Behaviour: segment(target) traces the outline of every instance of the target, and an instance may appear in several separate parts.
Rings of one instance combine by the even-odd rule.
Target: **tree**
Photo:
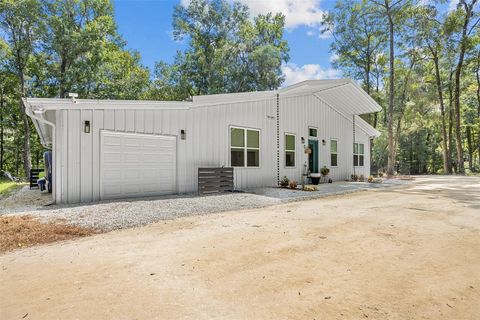
[[[331,46],[331,50],[336,53],[338,57],[333,63],[335,67],[340,68],[348,75],[355,79],[361,80],[365,89],[368,94],[372,94],[372,84],[371,77],[376,63],[384,48],[387,39],[381,27],[381,22],[373,7],[368,3],[360,3],[349,1],[337,1],[334,9],[327,14],[323,22],[324,27],[323,32],[331,32],[334,38]]]
[[[43,0],[47,17],[46,21],[47,32],[43,33],[43,45],[50,61],[52,72],[52,77],[58,84],[58,96],[63,99],[69,91],[84,80],[89,67],[87,61],[95,65],[95,60],[101,60],[99,48],[103,47],[106,43],[120,43],[113,17],[113,8],[110,0]]]
[[[26,75],[29,61],[32,57],[37,46],[43,25],[41,5],[37,0],[25,0],[21,1],[9,0],[0,1],[0,27],[5,34],[6,40],[10,47],[11,53],[9,63],[12,70],[19,80],[19,91],[18,102],[22,117],[24,135],[23,144],[23,163],[25,174],[28,175],[30,171],[30,125],[21,98],[27,96],[26,83]]]
[[[186,8],[181,5],[176,6],[173,18],[173,35],[177,41],[188,39],[188,48],[183,52],[178,52],[172,65],[161,62],[156,64],[154,86],[150,91],[149,96],[158,97],[169,97],[179,100],[186,99],[193,95],[277,89],[284,80],[281,70],[281,64],[289,59],[288,53],[289,49],[287,43],[283,38],[285,19],[283,15],[277,14],[258,15],[251,20],[247,7],[237,2],[231,4],[225,0],[192,0]]]
[[[406,8],[411,5],[410,0],[369,0],[375,5],[377,13],[381,17],[387,22],[388,28],[389,63],[389,84],[387,118],[388,151],[388,157],[387,174],[390,176],[394,174],[395,158],[394,136],[393,129],[394,124],[395,98],[395,29],[401,26],[401,21]]]
[[[90,81],[93,84],[85,95],[92,98],[105,99],[115,99],[132,100],[143,99],[150,84],[150,77],[149,70],[140,64],[140,55],[136,52],[127,51],[113,43],[104,48],[105,52],[102,53],[103,59]]]
[[[471,34],[475,29],[479,22],[478,13],[474,11],[474,8],[478,1],[479,0],[474,0],[468,1],[464,0],[460,0],[458,4],[457,9],[449,18],[447,22],[452,29],[452,35],[454,35],[457,27],[460,27],[460,35],[458,41],[459,46],[458,53],[458,57],[455,69],[454,78],[454,99],[455,121],[456,146],[457,152],[457,156],[458,172],[462,174],[465,173],[464,162],[464,155],[462,142],[461,125],[461,106],[460,102],[461,88],[461,78],[465,57],[467,50],[471,48],[472,42]]]
[[[425,51],[433,63],[434,67],[435,83],[437,91],[441,115],[441,125],[443,152],[443,164],[444,172],[448,174],[452,172],[451,165],[451,154],[448,143],[447,124],[445,102],[443,89],[444,85],[441,72],[440,62],[444,49],[443,44],[445,41],[443,26],[438,17],[437,9],[429,6],[419,9],[418,15],[419,19],[416,19],[417,25],[417,34],[419,45],[425,48]]]

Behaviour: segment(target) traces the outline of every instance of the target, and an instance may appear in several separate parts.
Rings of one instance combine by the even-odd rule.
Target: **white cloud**
[[[455,11],[459,2],[459,0],[450,0],[448,11],[451,12],[451,11]]]
[[[318,38],[321,39],[329,39],[333,37],[332,32],[333,31],[327,30],[325,32],[321,32],[320,30]]]
[[[293,84],[306,80],[330,79],[339,78],[341,74],[339,70],[334,69],[330,68],[326,69],[317,64],[308,64],[301,66],[299,66],[293,63],[289,63],[282,66],[282,71],[285,77],[285,81],[283,86],[287,86]]]
[[[312,30],[309,30],[305,33],[309,36],[314,36],[315,34],[316,33]]]
[[[286,16],[286,27],[292,29],[300,25],[315,26],[321,22],[323,18],[324,12],[320,7],[320,0],[239,0],[248,6],[253,15],[264,14],[271,12],[275,13],[280,12]]]
[[[335,53],[331,55],[329,60],[330,62],[331,63],[337,60],[338,60],[339,56],[339,55]]]
[[[293,29],[301,25],[313,27],[319,25],[323,18],[324,12],[320,7],[320,0],[238,0],[242,3],[248,6],[252,15],[265,14],[270,12],[275,13],[282,12],[286,17],[286,28]],[[190,0],[181,0],[180,2],[182,6],[187,6]]]

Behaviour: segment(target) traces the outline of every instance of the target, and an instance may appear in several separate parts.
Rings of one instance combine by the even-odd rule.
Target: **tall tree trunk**
[[[4,171],[4,91],[3,87],[1,88],[0,89],[0,171]]]
[[[467,142],[467,146],[469,158],[469,170],[472,171],[474,170],[473,163],[473,152],[474,150],[472,142],[472,133],[471,126],[469,123],[466,128]]]
[[[370,94],[371,87],[370,84],[370,76],[371,62],[370,43],[370,37],[368,37],[367,40],[367,53],[365,69],[366,75],[365,74],[366,87],[366,91],[369,96]],[[368,122],[370,125],[372,124],[371,119],[371,115],[369,112],[368,117]]]
[[[435,68],[436,82],[441,113],[442,134],[443,160],[443,165],[444,171],[447,175],[451,173],[451,165],[450,152],[448,148],[448,143],[446,123],[445,107],[444,103],[442,85],[441,81],[441,77],[439,67],[439,62],[437,53],[432,51]]]
[[[389,71],[390,75],[389,84],[389,99],[387,117],[388,148],[387,176],[392,176],[394,173],[395,160],[394,137],[393,128],[394,98],[394,34],[394,28],[393,19],[391,15],[390,8],[388,2],[386,2],[386,6],[388,18],[389,30]]]
[[[452,161],[452,153],[451,155],[453,148],[453,124],[454,120],[453,107],[453,76],[454,72],[451,72],[449,78],[449,113],[448,134],[448,150],[450,153],[449,155],[450,161]],[[450,168],[453,174],[453,163],[451,162],[450,167]],[[455,167],[456,168],[456,164]]]
[[[459,56],[455,72],[454,107],[455,105],[455,126],[458,169],[458,172],[462,174],[465,173],[464,163],[463,158],[463,150],[461,130],[460,90],[461,80],[461,76],[464,60],[466,49],[466,42],[468,35],[467,35],[469,23],[472,16],[472,12],[474,7],[477,0],[472,0],[470,7],[465,1],[461,1],[465,10],[465,17],[462,29],[462,34],[460,42],[460,47]]]
[[[476,77],[477,85],[476,95],[477,97],[477,119],[480,119],[480,50],[477,55]],[[480,128],[479,128],[477,144],[478,162],[479,168],[480,166]]]
[[[22,116],[23,126],[24,130],[23,153],[23,166],[27,179],[30,173],[31,165],[30,136],[30,131],[29,120],[25,110],[22,99],[18,102],[20,103],[20,108]],[[25,84],[25,80],[24,75],[22,70],[20,73],[21,98],[26,97]]]
[[[60,68],[60,74],[59,92],[59,97],[61,98],[65,98],[67,90],[66,87],[66,59],[65,59],[62,54]]]

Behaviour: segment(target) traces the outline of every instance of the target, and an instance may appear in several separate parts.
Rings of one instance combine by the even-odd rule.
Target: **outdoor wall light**
[[[322,145],[325,146],[326,144],[326,143],[325,139],[322,139]]]
[[[181,129],[181,140],[185,140],[186,138],[186,133],[184,129]]]
[[[304,144],[305,142],[305,138],[303,137],[301,137],[301,143]]]
[[[90,121],[85,121],[84,124],[84,132],[88,134],[89,132],[90,134]]]

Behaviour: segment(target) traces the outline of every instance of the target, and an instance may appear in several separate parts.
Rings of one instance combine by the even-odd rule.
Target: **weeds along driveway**
[[[0,319],[52,319],[315,319],[480,319],[480,277],[480,179],[463,177],[417,179],[415,183],[396,188],[383,189],[254,209],[203,216],[192,216],[127,230],[119,230],[86,238],[16,251],[0,256]]]
[[[105,202],[90,204],[83,204],[72,206],[49,206],[33,210],[31,204],[22,210],[23,206],[3,209],[5,214],[11,210],[17,215],[21,214],[39,218],[45,222],[59,221],[81,227],[105,231],[140,226],[163,220],[168,220],[186,216],[199,215],[237,210],[260,208],[287,202],[342,194],[375,188],[382,188],[405,183],[404,181],[394,180],[380,184],[335,182],[337,183],[320,185],[318,191],[312,192],[297,190],[274,188],[258,188],[245,193],[238,193],[204,196],[193,195],[164,197],[156,199],[138,199],[126,201]]]

